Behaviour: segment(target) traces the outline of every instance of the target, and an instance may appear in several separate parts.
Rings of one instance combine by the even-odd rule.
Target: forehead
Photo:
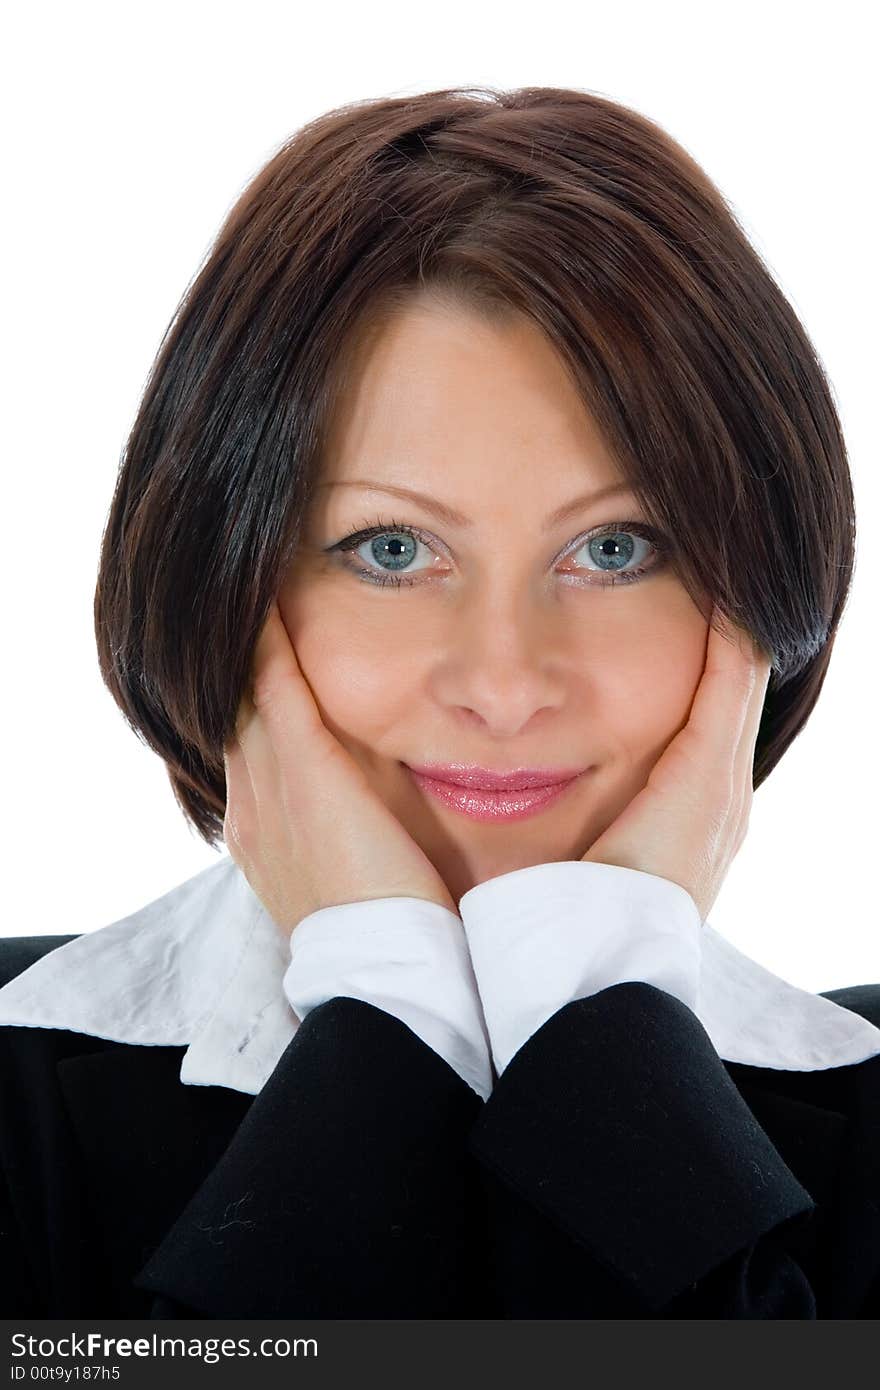
[[[533,321],[515,311],[502,321],[489,320],[476,309],[422,296],[358,330],[345,350],[345,366],[335,408],[329,421],[318,484],[326,488],[360,479],[382,484],[471,496],[482,491],[538,489],[546,502],[546,487],[566,498],[575,489],[606,490],[622,481],[622,474],[554,346]]]

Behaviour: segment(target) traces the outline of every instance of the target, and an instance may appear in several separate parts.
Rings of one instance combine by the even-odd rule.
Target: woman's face
[[[630,493],[588,498],[623,481],[548,339],[524,316],[500,328],[469,311],[424,298],[414,300],[356,354],[355,369],[335,420],[304,541],[278,595],[281,613],[324,722],[364,770],[372,786],[431,860],[457,902],[465,891],[490,877],[543,862],[579,859],[643,786],[665,747],[686,722],[705,658],[709,623],[649,541],[627,529],[644,516]],[[498,771],[537,767],[589,769],[550,807],[522,819],[484,823],[440,803],[418,787],[407,765],[466,763]],[[378,524],[386,533],[345,552],[330,549],[352,533]],[[640,579],[608,585],[607,579],[659,562]],[[592,534],[603,526],[626,535],[604,544]],[[369,575],[413,579],[413,585],[371,582]],[[457,522],[439,512],[442,507],[461,514]]]

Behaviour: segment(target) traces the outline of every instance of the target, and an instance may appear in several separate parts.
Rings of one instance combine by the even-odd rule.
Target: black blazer
[[[0,1026],[0,1312],[4,1317],[629,1318],[875,1318],[880,1312],[880,1057],[820,1072],[791,1072],[723,1062],[696,1016],[679,999],[647,983],[627,981],[563,1006],[518,1050],[486,1103],[406,1025],[377,1007],[346,997],[333,998],[308,1014],[258,1096],[178,1081],[184,1047],[128,1045],[62,1030]],[[72,936],[0,939],[0,983]],[[825,996],[880,1025],[880,984],[831,990]]]

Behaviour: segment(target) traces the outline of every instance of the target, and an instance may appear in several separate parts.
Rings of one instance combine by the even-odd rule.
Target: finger
[[[758,698],[758,687],[761,683],[758,664],[758,649],[748,634],[730,622],[716,607],[712,609],[704,671],[693,700],[688,722],[707,750],[706,755],[719,768],[725,767],[733,771],[746,729],[746,721]]]
[[[735,761],[737,784],[742,786],[749,798],[752,791],[755,749],[771,671],[771,658],[755,645],[755,655],[754,659],[755,675],[754,685],[750,695]]]
[[[292,643],[278,608],[277,601],[273,600],[255,646],[252,670],[253,704],[263,720],[280,762],[293,732],[300,740],[320,738],[327,733],[314,698],[302,672]]]
[[[744,627],[714,605],[710,621],[711,629],[741,657],[744,665],[756,665],[769,659],[759,644]]]
[[[232,853],[237,861],[239,856],[248,857],[250,844],[258,825],[258,820],[252,782],[246,759],[237,738],[233,736],[224,747],[224,760],[226,791],[226,806],[224,820],[224,838],[231,853],[237,848],[238,853]],[[228,843],[231,837],[233,844]]]
[[[236,742],[244,760],[251,784],[251,796],[258,823],[267,826],[279,803],[280,791],[280,773],[277,756],[271,735],[264,720],[249,696],[245,694],[242,698],[236,724]]]
[[[744,716],[734,757],[733,786],[737,802],[735,815],[737,839],[741,840],[744,831],[739,822],[748,816],[752,798],[755,748],[771,670],[771,661],[768,655],[744,628],[732,622],[716,609],[713,617],[720,622],[720,637],[736,653],[731,657],[723,656],[722,660],[731,659],[742,674],[743,683],[747,683],[751,671],[751,686],[748,691]]]
[[[285,691],[293,675],[301,676],[298,661],[278,607],[277,600],[272,600],[265,620],[258,634],[253,653],[251,675],[252,681],[253,701],[257,708],[270,701],[279,690]]]

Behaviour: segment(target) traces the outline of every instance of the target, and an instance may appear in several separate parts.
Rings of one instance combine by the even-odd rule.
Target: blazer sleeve
[[[699,974],[699,916],[690,894],[667,880],[614,866],[569,861],[512,872],[477,886],[460,903],[499,1077],[470,1137],[470,1149],[483,1168],[490,1223],[496,1296],[509,1317],[815,1318],[816,1300],[807,1276],[780,1241],[788,1224],[810,1220],[816,1204],[787,1166],[746,1105],[693,1009]]]
[[[291,961],[282,981],[285,994],[300,1021],[316,1006],[338,996],[361,999],[400,1019],[459,1074],[484,1101],[492,1091],[493,1077],[488,1038],[461,917],[439,903],[413,897],[399,896],[343,904],[318,910],[305,917],[290,934]]]
[[[815,1318],[817,1304],[807,1276],[779,1241],[786,1225],[814,1212],[815,1203],[784,1162],[734,1086],[699,1020],[680,1000],[650,984],[628,981],[564,1006],[527,1041],[506,1068],[472,1130],[469,1148],[483,1167],[490,1209],[496,1294],[509,1317]]]

